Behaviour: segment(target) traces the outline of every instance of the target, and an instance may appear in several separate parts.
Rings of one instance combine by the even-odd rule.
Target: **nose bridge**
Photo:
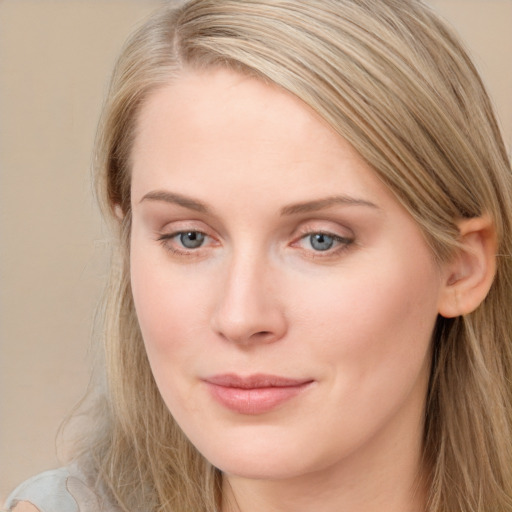
[[[276,293],[279,283],[275,281],[276,274],[267,256],[249,246],[233,252],[223,272],[219,290],[219,294],[212,320],[212,328],[225,339],[238,343],[269,342],[275,341],[283,336],[286,330],[286,321],[283,308]]]

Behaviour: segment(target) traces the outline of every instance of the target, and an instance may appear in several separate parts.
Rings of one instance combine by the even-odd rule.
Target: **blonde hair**
[[[96,428],[82,451],[82,464],[89,464],[104,489],[114,496],[124,510],[214,511],[220,504],[220,474],[191,446],[165,406],[153,380],[136,319],[129,283],[130,189],[130,156],[138,112],[151,92],[177,78],[184,67],[201,68],[225,66],[276,84],[304,101],[357,149],[421,227],[436,259],[446,260],[452,255],[458,239],[457,219],[489,215],[495,224],[498,238],[497,274],[489,294],[476,311],[462,318],[439,319],[434,333],[432,370],[425,417],[424,457],[429,469],[429,511],[464,512],[512,511],[512,317],[507,309],[512,302],[512,193],[510,165],[489,100],[475,68],[458,41],[432,11],[418,0],[189,0],[177,7],[161,9],[130,38],[117,63],[99,130],[97,145],[96,178],[99,199],[106,217],[112,221],[117,241],[103,313],[104,373],[95,396]]]

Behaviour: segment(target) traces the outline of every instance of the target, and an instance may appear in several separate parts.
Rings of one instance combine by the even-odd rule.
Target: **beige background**
[[[91,148],[96,123],[110,68],[122,42],[133,27],[159,4],[156,0],[0,0],[0,388],[0,500],[17,483],[35,473],[58,465],[55,447],[56,431],[63,417],[80,397],[88,380],[88,348],[92,313],[100,293],[105,271],[105,237],[90,193],[89,174]],[[512,145],[512,0],[431,0],[458,30],[467,42],[488,84],[500,115],[508,147]]]

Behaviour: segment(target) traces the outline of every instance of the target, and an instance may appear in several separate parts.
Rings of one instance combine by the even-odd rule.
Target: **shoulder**
[[[40,512],[93,512],[102,511],[109,512],[115,510],[99,499],[99,497],[86,483],[81,474],[69,468],[63,468],[47,471],[29,479],[16,488],[8,498],[5,506],[8,511],[14,509],[18,512],[31,511],[30,503]]]

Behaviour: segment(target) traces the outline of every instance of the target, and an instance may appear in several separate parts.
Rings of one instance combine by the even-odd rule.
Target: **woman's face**
[[[174,83],[153,93],[141,111],[133,153],[131,260],[131,280],[136,309],[153,374],[164,401],[187,436],[209,461],[228,474],[259,478],[286,478],[383,458],[399,465],[402,451],[418,456],[430,359],[430,343],[443,284],[443,271],[436,265],[417,225],[356,151],[300,101],[277,88],[229,71],[186,72]]]

